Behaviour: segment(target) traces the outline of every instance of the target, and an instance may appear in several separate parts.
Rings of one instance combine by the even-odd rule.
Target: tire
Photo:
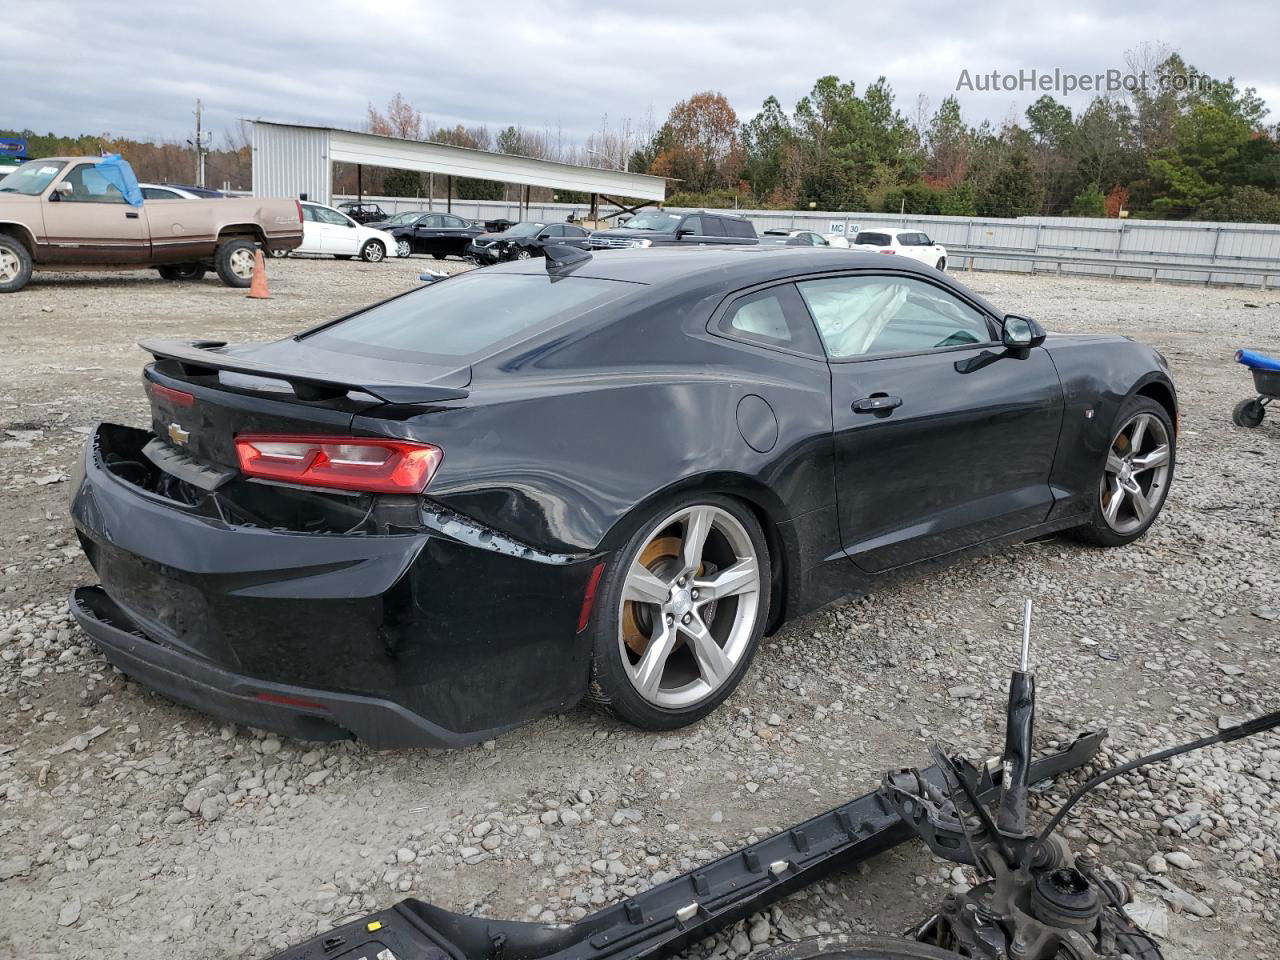
[[[197,263],[186,263],[161,266],[157,269],[161,277],[167,281],[174,282],[197,282],[203,279],[207,271],[204,265]]]
[[[1240,401],[1234,408],[1232,414],[1233,422],[1238,426],[1246,428],[1256,428],[1263,422],[1266,412],[1266,408],[1258,398],[1250,398]]]
[[[847,942],[844,937],[820,937],[794,941],[752,955],[752,960],[960,960],[959,954],[938,947],[907,940],[891,938],[867,937]]]
[[[522,248],[515,254],[515,259],[522,260],[527,260],[531,258],[532,254],[528,249]]]
[[[235,288],[248,288],[251,283],[253,266],[258,245],[249,238],[239,237],[228,241],[219,246],[215,255],[215,266],[218,276],[225,285]]]
[[[397,240],[397,244],[396,253],[398,258],[408,258],[412,253],[412,245],[409,240],[402,238]]]
[[[1112,429],[1111,440],[1099,477],[1097,490],[1088,523],[1072,531],[1078,539],[1100,546],[1120,546],[1133,542],[1146,533],[1161,511],[1173,480],[1176,457],[1176,438],[1171,418],[1163,406],[1146,397],[1132,396],[1124,403]],[[1134,451],[1133,437],[1139,437]]]
[[[334,255],[334,259],[342,261],[348,261],[352,259],[354,255],[344,254],[342,255]]]
[[[33,269],[33,263],[31,255],[23,244],[13,237],[0,234],[0,293],[10,293],[19,291],[29,283]]]
[[[269,251],[269,257],[277,259],[282,259],[288,257],[291,251],[285,249],[277,248]]]
[[[361,259],[367,262],[375,263],[380,262],[385,259],[387,252],[385,245],[381,242],[376,240],[370,240],[365,243],[361,250],[360,255]]]
[[[441,253],[433,253],[432,255],[434,259],[438,260],[442,260],[446,259],[447,254]]]
[[[935,265],[936,269],[941,272],[945,272],[946,266],[946,259],[947,258],[943,257],[938,259],[937,263]]]
[[[767,544],[757,519],[740,501],[720,495],[700,494],[673,500],[644,518],[605,569],[593,611],[593,653],[589,700],[627,722],[647,730],[669,730],[689,725],[709,714],[734,690],[749,667],[769,617],[771,566]],[[701,534],[702,546],[689,566],[683,558],[684,545]],[[710,600],[706,594],[717,580],[727,592]],[[731,567],[737,570],[728,583],[724,579]]]

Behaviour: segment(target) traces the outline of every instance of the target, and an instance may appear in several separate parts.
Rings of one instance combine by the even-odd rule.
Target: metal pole
[[[447,212],[451,212],[454,189],[454,180],[453,175],[448,175],[447,184]]]
[[[357,164],[357,202],[362,204],[362,164]]]

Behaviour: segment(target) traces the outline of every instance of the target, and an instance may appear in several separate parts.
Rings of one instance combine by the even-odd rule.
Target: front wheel
[[[221,281],[229,287],[246,288],[251,285],[257,245],[253,240],[244,237],[230,240],[219,247],[215,256],[215,267]]]
[[[402,258],[406,258],[410,256],[412,252],[412,246],[409,240],[401,238],[397,242],[397,257]]]
[[[1240,401],[1234,408],[1232,414],[1233,422],[1238,426],[1246,428],[1257,428],[1265,419],[1266,407],[1259,398],[1250,398]]]
[[[649,730],[669,730],[688,725],[707,715],[732,692],[748,669],[769,616],[771,575],[769,552],[758,520],[740,501],[717,495],[702,495],[681,499],[658,511],[638,527],[607,568],[596,599],[590,699],[629,723]]]
[[[12,237],[0,235],[0,293],[16,292],[26,286],[30,279],[33,268],[33,261],[31,255],[23,244]]]
[[[374,240],[369,240],[363,247],[360,254],[361,258],[367,262],[380,262],[386,257],[386,248],[381,242]]]
[[[1134,395],[1122,406],[1102,468],[1091,515],[1087,523],[1074,531],[1080,539],[1102,546],[1117,546],[1130,543],[1142,536],[1154,522],[1165,502],[1173,479],[1176,445],[1173,422],[1164,407],[1149,398]]]
[[[531,258],[531,252],[527,249],[521,248],[516,255],[516,259],[521,260],[527,260]]]

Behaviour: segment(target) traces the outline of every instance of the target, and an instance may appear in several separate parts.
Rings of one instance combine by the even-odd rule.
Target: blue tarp
[[[144,199],[135,176],[129,164],[117,154],[110,154],[94,165],[95,171],[99,172],[107,181],[118,189],[128,204],[135,207],[143,205]]]
[[[1280,372],[1280,359],[1269,356],[1256,351],[1242,349],[1238,350],[1235,357],[1238,362],[1252,369]]]

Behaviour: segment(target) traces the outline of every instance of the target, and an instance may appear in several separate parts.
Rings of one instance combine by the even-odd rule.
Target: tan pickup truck
[[[150,200],[136,206],[129,204],[122,190],[98,169],[99,158],[65,157],[29,161],[0,179],[0,293],[19,291],[29,282],[33,269],[136,269],[155,266],[166,280],[199,280],[212,268],[227,286],[248,287],[251,281],[255,250],[260,247],[267,253],[292,250],[302,242],[302,216],[299,202],[289,199],[233,198]]]

